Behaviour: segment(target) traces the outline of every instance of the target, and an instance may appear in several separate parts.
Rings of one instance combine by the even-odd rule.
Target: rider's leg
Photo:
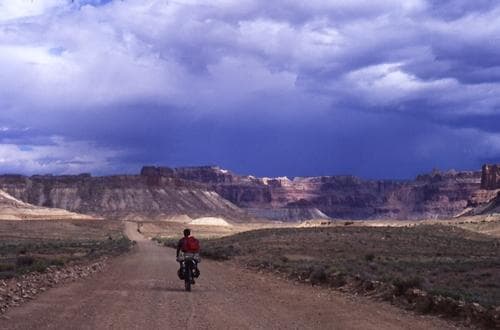
[[[195,262],[195,269],[196,277],[199,277],[200,273],[199,267],[198,266],[198,262]]]
[[[178,273],[180,278],[183,279],[184,275],[184,263],[185,262],[181,261],[179,263],[180,269],[179,267]]]

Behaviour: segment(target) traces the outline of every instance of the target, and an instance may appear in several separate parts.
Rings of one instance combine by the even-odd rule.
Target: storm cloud
[[[483,162],[500,162],[500,5],[497,1],[433,0],[408,0],[298,1],[218,0],[209,2],[194,0],[74,0],[0,0],[0,172],[45,173],[135,173],[144,163],[170,166],[216,164],[244,174],[301,176],[306,175],[350,174],[380,178],[408,178],[433,168],[478,169]]]

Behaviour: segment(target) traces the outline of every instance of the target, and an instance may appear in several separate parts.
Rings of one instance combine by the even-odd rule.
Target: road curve
[[[136,232],[134,224],[127,224],[127,233],[139,243],[131,253],[115,258],[103,273],[98,274],[89,279],[52,289],[40,295],[37,299],[19,307],[11,309],[0,323],[0,329],[427,329],[454,329],[450,324],[437,318],[410,314],[385,303],[374,302],[364,298],[349,299],[338,292],[285,282],[268,275],[262,275],[217,262],[203,261],[200,267],[202,275],[191,293],[183,292],[183,284],[176,276],[177,265],[173,250],[164,248],[144,239]]]

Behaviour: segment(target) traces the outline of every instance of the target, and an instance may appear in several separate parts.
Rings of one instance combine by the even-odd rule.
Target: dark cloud
[[[475,15],[490,11],[491,10],[498,6],[498,2],[495,0],[477,0],[473,1],[465,0],[430,0],[428,13],[434,16],[438,19],[455,20],[465,16],[471,15]]]
[[[355,0],[346,2],[243,0],[233,3],[225,1],[163,1],[159,0],[85,1],[46,0],[32,3],[20,1],[0,5],[0,169],[26,172],[51,171],[62,173],[89,171],[96,173],[136,172],[142,164],[187,165],[217,164],[244,173],[263,175],[304,175],[355,174],[369,177],[406,178],[434,168],[479,168],[482,162],[500,158],[500,64],[499,60],[500,6],[496,1]]]

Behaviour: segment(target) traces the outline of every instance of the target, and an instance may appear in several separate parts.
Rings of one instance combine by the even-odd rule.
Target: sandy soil
[[[188,224],[191,225],[197,225],[216,226],[231,226],[227,221],[222,218],[212,217],[201,217],[203,218],[198,218],[193,220]]]
[[[450,219],[436,220],[431,219],[425,220],[396,220],[392,219],[382,220],[357,220],[353,221],[345,220],[327,220],[321,219],[304,221],[295,226],[299,228],[320,227],[328,227],[343,226],[347,225],[352,226],[381,227],[412,227],[420,225],[429,225],[438,224],[456,226],[472,231],[496,237],[500,237],[500,214],[492,214],[488,215],[459,217]],[[286,224],[281,226],[286,228]],[[292,227],[291,223],[289,226]]]
[[[176,276],[177,264],[174,258],[174,251],[156,245],[140,236],[135,223],[126,226],[130,237],[138,242],[134,252],[117,258],[109,265],[108,270],[89,279],[51,290],[43,294],[36,300],[10,310],[0,322],[0,329],[198,329],[438,329],[453,329],[451,325],[442,320],[427,316],[415,316],[384,303],[373,302],[363,298],[350,298],[337,292],[290,283],[216,262],[204,261],[200,266],[202,274],[192,293],[183,292],[183,284]]]

